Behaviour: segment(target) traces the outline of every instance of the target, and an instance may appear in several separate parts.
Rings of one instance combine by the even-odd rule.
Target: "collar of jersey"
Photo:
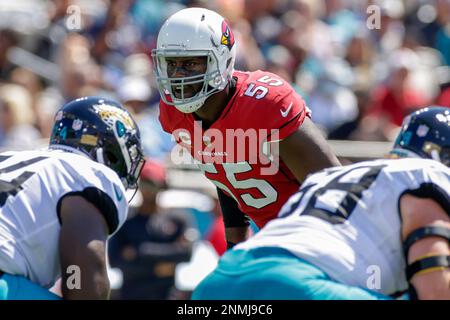
[[[87,154],[79,150],[69,146],[63,145],[50,145],[47,150],[53,151],[57,151],[73,153],[79,155],[80,155],[89,159],[92,160]]]

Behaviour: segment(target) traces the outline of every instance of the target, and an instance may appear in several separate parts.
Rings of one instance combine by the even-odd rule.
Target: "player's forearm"
[[[428,269],[415,275],[411,280],[411,282],[415,289],[418,297],[421,300],[450,300],[450,269],[442,267],[443,268]],[[415,261],[430,256],[449,256],[450,252],[448,244],[448,241],[438,238],[432,237],[430,238],[424,239],[414,244],[409,252],[409,262],[410,264]]]
[[[227,249],[231,249],[235,245],[246,240],[248,236],[249,228],[249,219],[239,208],[235,200],[226,195],[223,191],[217,188],[218,196],[222,212],[222,216],[225,228],[225,233],[227,245]]]
[[[67,285],[63,285],[62,288],[63,300],[105,300],[109,299],[110,295],[110,286],[109,281],[105,275],[94,272],[90,276],[86,276],[86,280],[81,283],[80,289],[68,287]],[[70,279],[67,277],[63,277],[63,282],[70,282]]]
[[[107,223],[100,211],[89,202],[80,196],[70,196],[63,199],[60,211],[61,223],[61,227],[59,243],[59,251],[62,280],[62,290],[64,299],[105,299],[109,298],[109,283],[106,266],[106,245],[108,230]]]
[[[96,300],[100,300],[109,299],[110,293],[110,285],[107,272],[104,250],[105,244],[101,241],[92,241],[85,247],[73,246],[72,251],[70,256],[65,256],[61,257],[62,275],[62,288],[63,298],[69,300],[77,300],[81,299]]]
[[[248,237],[249,228],[250,227],[247,226],[243,227],[230,227],[225,229],[226,238],[227,244],[227,249],[230,249],[235,245],[246,240]]]
[[[450,254],[450,248],[448,240],[441,233],[441,236],[430,236],[435,234],[432,228],[440,228],[441,231],[446,230],[450,230],[450,218],[442,206],[432,199],[425,198],[421,198],[408,194],[404,194],[400,201],[400,209],[402,221],[402,239],[409,248],[406,248],[408,269],[412,270],[413,263],[420,260],[424,261],[429,257],[442,257],[438,259],[446,259]],[[430,264],[421,263],[420,267],[415,270],[415,273],[410,273],[410,283],[414,288],[419,299],[450,299],[450,269],[435,261]],[[424,228],[428,228],[426,232],[422,232],[426,236],[420,236],[416,233]],[[414,232],[413,241],[407,240],[411,238]]]

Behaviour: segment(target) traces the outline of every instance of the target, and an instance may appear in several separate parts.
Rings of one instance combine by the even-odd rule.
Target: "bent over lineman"
[[[289,199],[282,209],[277,219],[270,222],[256,235],[225,254],[214,271],[197,287],[193,295],[194,299],[388,299],[408,291],[411,299],[450,299],[450,168],[450,109],[441,107],[431,107],[416,112],[406,119],[392,152],[397,159],[383,159],[358,163],[349,166],[326,169],[309,177],[298,192]],[[368,270],[378,269],[379,283],[370,286]]]

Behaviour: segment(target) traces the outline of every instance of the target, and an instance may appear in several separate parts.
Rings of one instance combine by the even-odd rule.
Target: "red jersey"
[[[208,179],[236,201],[241,211],[250,217],[258,227],[263,227],[267,222],[276,217],[282,206],[292,194],[298,190],[299,183],[282,160],[270,155],[268,145],[273,148],[273,144],[267,143],[282,140],[295,132],[309,114],[304,102],[291,86],[275,74],[261,71],[249,72],[236,71],[233,75],[237,80],[235,92],[217,120],[206,131],[191,113],[183,113],[161,101],[159,119],[164,130],[174,136],[178,144],[189,151],[195,162],[204,173]]]

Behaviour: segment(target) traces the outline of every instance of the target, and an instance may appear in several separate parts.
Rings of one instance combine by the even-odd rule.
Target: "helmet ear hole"
[[[117,155],[109,150],[105,150],[103,154],[105,159],[105,164],[116,172],[121,178],[125,178],[127,175],[127,169],[124,160],[120,158],[121,157]]]
[[[105,154],[105,159],[108,163],[112,164],[116,164],[117,163],[119,159],[111,152],[109,151],[105,151],[104,156]]]

